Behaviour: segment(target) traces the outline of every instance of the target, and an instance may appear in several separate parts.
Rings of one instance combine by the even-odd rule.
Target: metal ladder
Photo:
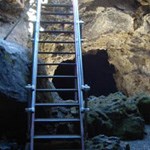
[[[32,83],[33,84],[26,86],[32,90],[32,100],[30,106],[27,110],[31,113],[30,138],[30,150],[35,150],[35,142],[42,140],[48,141],[55,140],[70,140],[68,141],[76,140],[80,141],[80,150],[84,150],[84,121],[83,123],[84,112],[88,109],[84,107],[83,96],[83,91],[88,89],[88,86],[84,85],[83,76],[82,62],[81,41],[81,36],[80,29],[82,23],[79,19],[78,4],[78,0],[72,0],[69,4],[59,3],[42,3],[42,0],[37,0],[37,6],[35,27],[34,31],[33,46],[33,55],[32,78]],[[40,66],[55,65],[59,65],[59,63],[38,63],[39,55],[43,54],[63,55],[67,54],[70,55],[75,55],[75,63],[61,63],[61,65],[69,65],[74,66],[76,70],[76,74],[72,76],[68,75],[44,75],[38,74],[38,67]],[[64,134],[58,135],[40,134],[40,135],[36,133],[35,129],[37,123],[45,124],[46,123],[59,123],[57,122],[68,123],[77,123],[80,125],[79,134],[75,135],[68,134],[62,135]],[[78,113],[78,118],[36,118],[37,109],[41,109],[44,107],[53,108],[62,107],[77,107]],[[37,79],[41,78],[39,79],[46,78],[74,78],[76,83],[75,88],[67,89],[39,89],[37,86]],[[66,93],[69,92],[74,92],[76,96],[76,100],[73,102],[67,103],[53,103],[37,102],[37,96],[38,92],[42,93],[43,92],[58,92],[62,91]],[[67,51],[61,52],[57,51],[53,52],[50,51],[44,52],[40,48],[40,43],[44,43],[67,44],[74,44],[74,52]],[[74,41],[66,41],[42,40],[40,39],[40,35],[44,33],[57,35],[62,34],[65,36],[65,34],[70,34],[74,35]],[[73,26],[74,31],[58,30],[46,30],[40,31],[41,24],[54,25],[59,25],[57,24],[66,25],[64,24]],[[66,16],[66,19],[69,15],[73,17],[73,21],[69,21],[47,20],[46,21],[42,20],[42,16],[46,15],[59,16]],[[73,12],[57,12],[45,11],[41,10],[44,8],[57,8],[71,8]],[[73,147],[70,149],[74,149]]]

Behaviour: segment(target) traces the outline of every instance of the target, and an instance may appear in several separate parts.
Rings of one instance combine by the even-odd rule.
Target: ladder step
[[[36,89],[37,92],[77,92],[79,90],[75,89]]]
[[[67,106],[65,107],[79,106],[79,103],[73,102],[71,103],[36,103],[35,106],[40,107],[59,107],[60,106],[64,107]]]
[[[38,135],[34,136],[34,139],[79,139],[82,137],[79,135]]]
[[[83,132],[84,132],[81,112],[80,103],[82,96],[80,97],[82,90],[81,84],[77,87],[73,84],[74,86],[66,88],[64,87],[52,88],[41,88],[39,87],[33,88],[32,96],[33,100],[35,98],[34,106],[28,109],[33,113],[31,120],[31,146],[31,150],[34,144],[47,144],[47,141],[50,140],[73,141],[74,139],[77,144],[80,144],[80,149],[84,149],[84,141],[83,136],[84,138]],[[71,34],[77,33],[76,32],[80,34],[80,29],[78,29],[76,22],[74,22],[74,13],[78,11],[76,6],[72,6],[75,4],[65,4],[61,3],[57,4],[51,2],[47,4],[45,2],[50,0],[42,0],[41,9],[42,7],[41,13],[37,7],[37,13],[39,13],[39,18],[37,17],[36,21],[36,25],[45,28],[44,31],[35,30],[33,31],[35,36],[32,36],[36,39],[32,39],[34,45],[38,45],[33,48],[38,54],[57,54],[56,56],[63,54],[72,54],[77,55],[76,46],[80,52],[80,42],[84,41],[80,37],[76,38]],[[53,109],[58,109],[66,107],[72,111],[72,107],[77,109],[78,113],[76,118],[56,118],[54,117],[50,118],[45,116],[41,117],[41,114],[37,114],[37,109],[42,110],[46,108],[56,107]],[[38,92],[44,93],[49,92],[62,92],[70,94],[71,93],[75,94],[75,99],[79,98],[79,100],[73,101],[63,101],[59,100],[54,103],[46,102],[44,98],[42,103],[42,101],[35,102],[39,99],[38,98]],[[61,134],[63,132],[57,133],[57,132],[52,134],[45,128],[44,124],[59,123],[68,123],[80,125],[79,132],[76,134],[67,133]],[[69,48],[59,53],[59,48],[54,52],[42,52],[42,48],[40,48],[44,44],[48,45],[52,44],[58,45],[59,44],[67,46],[67,44],[73,46],[75,52],[69,52]],[[78,76],[76,75],[53,75],[49,74],[41,75],[34,72],[33,77],[36,76],[36,78],[33,78],[33,82],[40,78],[74,78],[75,82],[80,82],[82,79],[82,74]],[[56,65],[56,67],[59,65],[66,65],[67,67],[71,67],[75,68],[78,64],[75,62],[70,63],[57,61],[53,63],[51,61],[47,62],[42,61],[32,66],[39,67],[49,67],[45,65]],[[62,38],[58,37],[58,38],[55,37],[51,39],[42,39],[42,33],[48,33],[53,35],[60,35],[64,37]],[[40,17],[49,17],[54,18],[50,21],[46,21],[50,19],[46,18],[40,21]],[[76,14],[75,20],[79,20],[78,14]],[[41,127],[41,132],[35,127]],[[68,24],[68,32],[65,25],[65,24]],[[38,56],[35,53],[34,57],[40,57]],[[37,96],[33,97],[36,92]],[[51,27],[54,29],[51,29],[46,27]],[[51,9],[50,7],[56,7]],[[44,23],[46,25],[40,25]],[[75,30],[73,32],[73,26]],[[38,36],[39,32],[40,32],[40,36]],[[41,52],[38,52],[39,48]],[[82,65],[81,67],[78,69],[82,69]],[[40,2],[37,6],[39,7]],[[56,26],[55,28],[52,27]],[[74,7],[74,9],[71,8]]]
[[[64,21],[40,21],[41,24],[69,24],[74,25],[74,22]]]
[[[42,118],[39,118],[35,119],[35,122],[79,122],[80,120],[81,119],[75,118],[60,118],[48,119]]]
[[[66,16],[73,16],[73,13],[62,13],[52,12],[54,13],[50,12],[41,12],[41,15],[53,15]]]
[[[40,31],[40,33],[51,33],[52,34],[57,33],[62,34],[60,33],[69,34],[73,34],[75,32],[73,31],[67,31],[61,30],[63,31],[56,30],[52,31],[48,30],[43,30],[45,31]]]
[[[76,65],[76,63],[38,63],[38,65]]]
[[[50,76],[46,75],[37,75],[37,78],[77,78],[77,76],[69,75],[53,75],[55,76],[48,75]]]
[[[65,54],[63,55],[67,54],[71,54],[71,55],[76,53],[74,52],[58,52],[60,51],[56,52],[44,52],[40,51],[37,53],[42,54],[63,54],[61,55]]]
[[[54,4],[48,3],[46,4],[42,4],[42,6],[55,7],[73,7],[72,4]]]
[[[70,44],[75,43],[75,41],[48,41],[40,40],[37,42],[42,43],[57,43]],[[34,40],[33,39],[33,41],[34,41]]]

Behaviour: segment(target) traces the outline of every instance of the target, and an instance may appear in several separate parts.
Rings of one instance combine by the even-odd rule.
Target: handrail
[[[36,20],[35,29],[34,40],[34,44],[33,53],[34,53],[33,57],[33,61],[32,76],[32,85],[33,89],[32,93],[33,91],[32,97],[32,101],[31,108],[34,108],[35,102],[35,97],[36,93],[35,88],[36,90],[36,85],[37,81],[36,80],[37,72],[38,56],[38,52],[39,42],[38,44],[39,38],[40,23],[41,11],[41,6],[42,0],[37,0],[37,9]]]
[[[37,0],[37,8],[36,21],[35,28],[34,41],[33,54],[34,52],[33,56],[33,60],[32,75],[32,100],[31,104],[32,116],[32,120],[34,119],[35,106],[36,94],[37,75],[37,71],[38,67],[37,68],[38,64],[37,66],[38,62],[38,52],[39,42],[38,44],[39,38],[40,23],[41,11],[41,6],[42,0]],[[31,141],[30,150],[34,150],[34,143],[33,145],[34,141],[33,137],[34,135],[34,121],[32,121],[31,127]]]
[[[81,43],[81,39],[80,26],[79,14],[78,7],[78,2],[77,0],[73,0],[74,16],[74,27],[75,37],[75,41],[76,57],[76,62],[79,64],[77,65],[78,81],[79,81],[78,84],[81,89],[79,89],[81,96],[80,94],[80,99],[83,100],[83,94],[81,94],[82,92],[82,85],[84,85],[83,76],[83,72],[82,57]],[[81,100],[81,105],[83,108],[83,103]]]
[[[21,21],[25,16],[27,12],[31,7],[32,9],[32,6],[36,3],[34,2],[32,3],[31,3],[27,9],[23,14],[22,16],[21,14],[21,16],[18,20],[7,33],[5,37],[4,36],[3,40],[6,40],[8,37],[12,32],[15,28]]]
[[[76,57],[77,69],[78,87],[78,95],[80,106],[80,114],[82,119],[80,120],[81,136],[82,150],[84,150],[84,137],[83,120],[83,116],[82,112],[84,109],[83,96],[83,92],[82,87],[84,84],[83,77],[83,73],[82,58],[81,41],[80,24],[79,16],[78,5],[78,0],[71,0],[73,1],[73,5],[74,21],[74,25],[75,41],[75,45]]]

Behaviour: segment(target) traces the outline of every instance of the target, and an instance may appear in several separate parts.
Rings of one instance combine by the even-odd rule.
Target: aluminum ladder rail
[[[26,86],[32,90],[32,98],[31,105],[28,109],[31,113],[31,119],[30,138],[30,150],[34,150],[34,140],[37,139],[54,139],[60,138],[73,139],[80,139],[81,141],[81,149],[84,150],[84,130],[83,119],[86,108],[84,108],[83,97],[83,91],[87,89],[88,87],[84,85],[83,76],[82,58],[81,45],[81,41],[80,24],[83,23],[79,20],[78,1],[76,0],[72,0],[73,7],[74,25],[74,37],[75,41],[73,42],[75,45],[76,64],[77,80],[77,84],[78,98],[79,104],[60,104],[52,103],[46,104],[42,103],[38,104],[36,101],[36,92],[49,91],[53,92],[54,91],[58,91],[60,90],[50,89],[37,89],[37,78],[43,76],[39,76],[37,71],[39,63],[38,62],[38,54],[43,52],[39,52],[39,44],[42,43],[52,43],[55,41],[41,41],[39,37],[40,33],[40,23],[42,23],[41,18],[41,16],[42,0],[37,0],[37,11],[36,22],[34,32],[34,41],[33,39],[34,45],[33,49],[34,53],[33,58],[32,78],[32,83],[33,84]],[[56,137],[50,136],[35,136],[35,121],[37,120],[40,122],[44,121],[44,122],[48,121],[44,119],[35,119],[35,112],[36,106],[48,106],[52,107],[61,106],[78,106],[79,108],[79,112],[80,132],[80,136],[75,136],[77,135],[71,136],[54,136]],[[47,119],[50,121],[58,121],[73,122],[77,120],[78,119],[70,119],[66,120],[60,119]],[[55,4],[53,6],[64,7],[67,5],[59,5]],[[51,13],[49,14],[56,15],[65,15],[63,14],[55,13]],[[63,41],[59,42],[56,41],[55,43],[70,43],[67,41],[68,42]],[[61,31],[48,31],[51,33],[58,33]],[[63,23],[58,21],[56,22],[54,21],[53,23]],[[53,65],[58,65],[56,64],[50,64]],[[45,76],[42,77],[45,78]],[[46,52],[49,53],[51,52]]]
[[[42,0],[37,0],[37,4],[36,17],[36,22],[34,32],[35,32],[34,35],[34,40],[33,51],[34,55],[33,53],[33,58],[32,75],[32,84],[30,88],[31,88],[32,92],[32,96],[31,107],[30,106],[29,111],[31,111],[32,115],[31,113],[31,120],[30,137],[30,150],[34,150],[34,124],[35,114],[35,110],[36,94],[37,78],[38,62],[38,56],[39,44],[38,40],[39,42],[39,36],[40,24],[41,12],[41,8]]]
[[[85,90],[83,88],[84,83],[83,82],[83,75],[82,58],[81,41],[80,24],[81,23],[79,19],[78,2],[78,0],[73,0],[73,4],[74,18],[74,24],[75,40],[75,44],[76,54],[77,70],[78,86],[78,95],[80,106],[80,122],[81,138],[82,150],[84,150],[84,135],[83,118],[84,107],[83,100],[83,91],[81,90]]]

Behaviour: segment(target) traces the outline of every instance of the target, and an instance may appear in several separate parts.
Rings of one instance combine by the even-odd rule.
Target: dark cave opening
[[[64,89],[74,89],[75,87],[75,79],[73,78],[53,78],[52,83],[53,81],[54,86],[59,89],[61,88]],[[74,60],[66,60],[68,61],[64,61],[59,65],[55,71],[54,75],[73,75],[74,77],[75,73],[75,66],[73,65],[61,65],[61,64],[66,63],[74,63]],[[73,92],[67,92],[67,95],[66,92],[58,92],[58,93],[62,99],[66,100],[69,99],[74,99],[75,95],[75,93]]]
[[[89,92],[89,95],[99,96],[102,95],[106,96],[110,94],[118,91],[116,85],[113,75],[115,72],[115,67],[111,64],[109,63],[108,59],[108,55],[106,50],[92,50],[87,53],[83,55],[83,64],[84,78],[84,82],[90,86],[91,88]],[[74,81],[75,83],[74,79],[70,78],[71,79],[65,78],[55,78],[51,81],[53,81],[55,87],[58,88],[74,88],[75,86]],[[73,66],[69,66],[59,65],[55,71],[54,75],[74,75],[75,73],[75,67]],[[59,92],[60,97],[63,99],[74,99],[74,94],[70,92],[69,94],[64,92]],[[75,61],[73,60],[68,60],[66,61],[61,62],[63,63],[72,63]]]
[[[106,50],[98,50],[94,51],[89,51],[89,53],[83,56],[83,61],[84,73],[84,77],[85,83],[89,85],[91,88],[90,92],[89,90],[89,95],[93,95],[97,96],[104,95],[106,96],[110,94],[118,91],[116,85],[115,81],[113,77],[113,75],[115,72],[115,67],[111,64],[109,63],[108,59],[108,55]]]

